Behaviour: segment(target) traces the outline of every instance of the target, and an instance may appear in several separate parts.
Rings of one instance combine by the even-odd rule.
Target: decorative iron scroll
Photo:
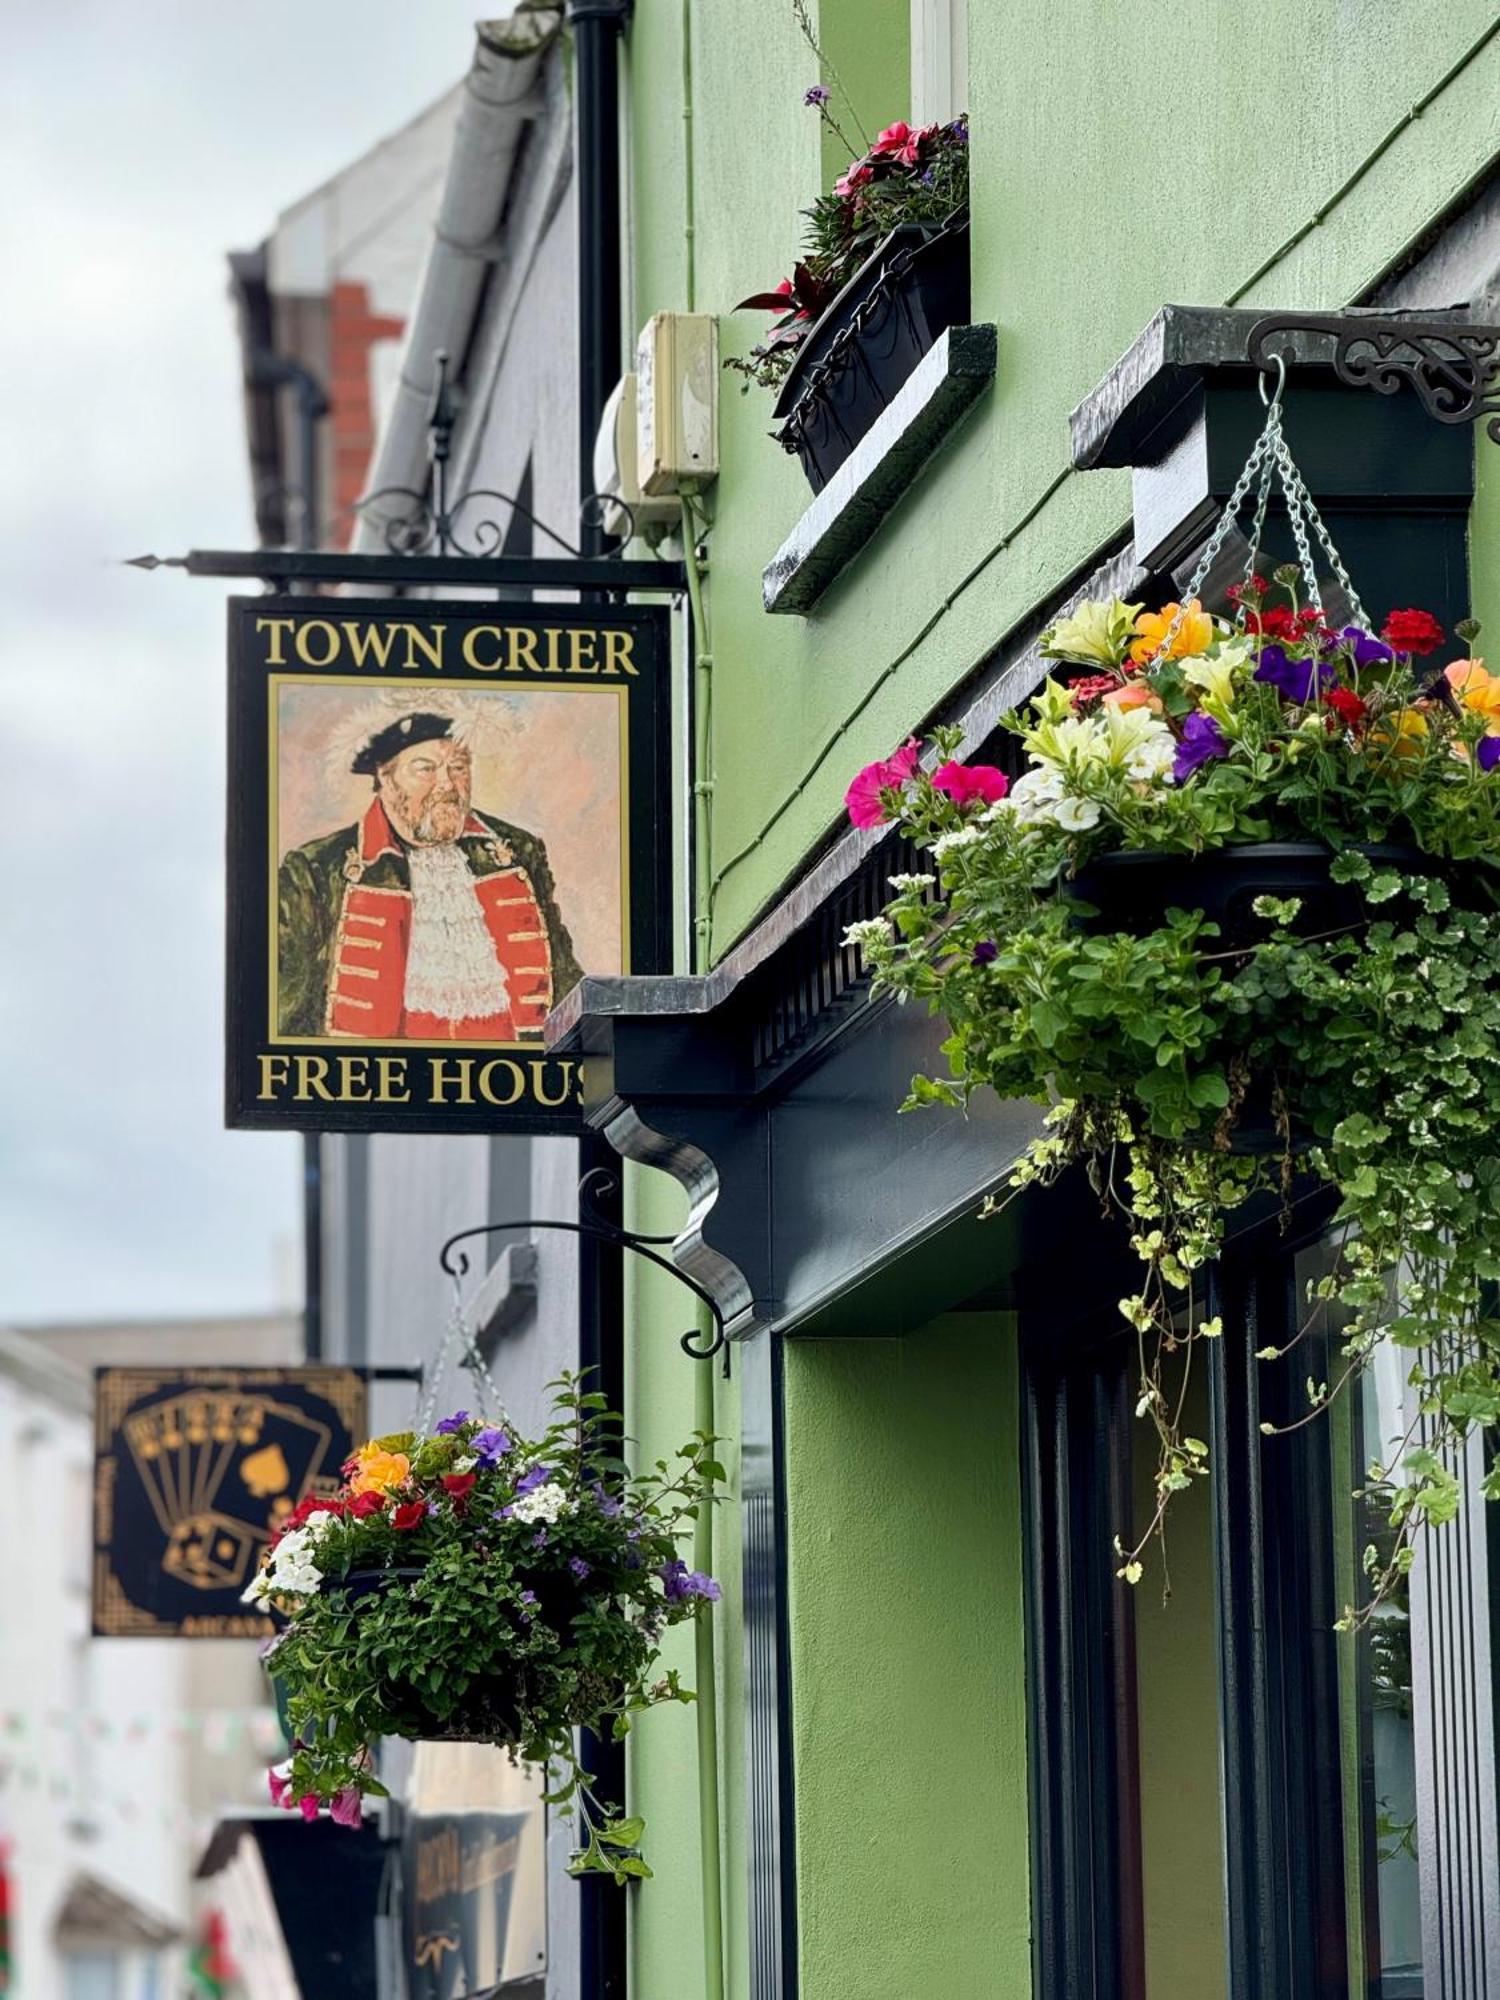
[[[1500,444],[1500,331],[1448,322],[1370,316],[1277,314],[1259,320],[1249,333],[1246,358],[1256,367],[1270,368],[1278,354],[1271,344],[1279,335],[1305,332],[1330,335],[1334,342],[1332,365],[1338,378],[1353,387],[1368,387],[1383,395],[1394,394],[1404,381],[1413,386],[1429,416],[1444,424],[1466,424],[1488,417],[1487,434]],[[1294,357],[1288,349],[1281,357],[1290,362]]]
[[[443,1245],[438,1258],[443,1272],[456,1281],[467,1274],[471,1261],[459,1245],[471,1239],[510,1230],[555,1230],[586,1237],[632,1252],[658,1267],[694,1294],[706,1308],[714,1327],[710,1334],[694,1327],[679,1338],[682,1350],[694,1360],[708,1360],[723,1351],[728,1374],[728,1353],[723,1312],[709,1292],[658,1250],[676,1241],[671,1235],[648,1235],[627,1229],[611,1220],[597,1204],[618,1189],[618,1179],[606,1169],[594,1168],[584,1175],[578,1186],[579,1221],[526,1217],[494,1222],[455,1233]]]
[[[375,517],[387,550],[400,557],[433,554],[483,559],[502,553],[506,527],[484,515],[460,524],[478,502],[498,503],[524,519],[565,554],[581,558],[582,550],[557,532],[514,495],[494,489],[471,488],[454,498],[449,495],[448,472],[458,412],[448,374],[449,358],[444,350],[435,352],[435,383],[428,421],[428,456],[431,472],[427,487],[387,486],[359,498],[352,511],[362,514],[392,499],[406,503],[404,510]],[[618,495],[589,494],[581,501],[578,514],[585,527],[605,526],[609,533],[619,532],[610,522],[614,516],[622,517],[628,540],[637,532],[634,513]]]

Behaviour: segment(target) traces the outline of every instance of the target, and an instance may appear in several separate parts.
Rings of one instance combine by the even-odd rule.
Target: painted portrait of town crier
[[[414,708],[379,726],[358,746],[346,769],[372,781],[373,796],[361,820],[290,850],[279,865],[278,1029],[282,1035],[507,1042],[539,1038],[546,1015],[581,975],[559,908],[545,846],[536,834],[472,805],[472,749],[452,715]]]

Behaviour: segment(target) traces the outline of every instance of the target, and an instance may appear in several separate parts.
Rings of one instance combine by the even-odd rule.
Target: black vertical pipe
[[[621,238],[618,93],[619,39],[631,13],[631,0],[568,0],[567,16],[573,39],[575,196],[577,220],[578,452],[580,508],[593,490],[593,446],[604,407],[621,374]],[[584,1237],[579,1243],[579,1363],[615,1409],[624,1409],[624,1330],[622,1256],[619,1249]],[[580,1880],[580,2000],[626,2000],[626,1896],[605,1877]],[[603,1798],[625,1803],[624,1746],[585,1733],[581,1752]],[[609,1167],[618,1181],[618,1162],[601,1136],[586,1133],[580,1143],[580,1170]],[[586,508],[580,515],[580,547],[585,556],[600,556],[608,547],[601,520]],[[618,1191],[599,1207],[618,1221]]]

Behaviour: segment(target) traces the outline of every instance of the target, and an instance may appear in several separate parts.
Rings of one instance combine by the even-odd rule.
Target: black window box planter
[[[820,491],[904,385],[917,363],[949,326],[966,324],[970,315],[969,222],[965,212],[938,229],[918,224],[902,225],[885,238],[839,293],[800,346],[774,409],[782,427],[774,434],[785,449],[797,455],[814,493]]]

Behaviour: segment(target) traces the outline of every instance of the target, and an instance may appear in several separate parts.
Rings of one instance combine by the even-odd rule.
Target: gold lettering
[[[576,1094],[575,1074],[579,1065],[572,1059],[556,1059],[550,1062],[543,1059],[532,1059],[529,1064],[533,1094],[538,1105],[544,1108],[557,1108],[569,1102]],[[548,1095],[545,1085],[549,1070],[559,1078],[559,1086],[555,1095]]]
[[[406,640],[406,671],[414,670],[416,666],[415,652],[419,650],[433,670],[442,671],[442,659],[444,627],[435,623],[431,628],[431,638],[427,637],[417,626],[409,624],[402,627]]]
[[[294,1058],[297,1078],[294,1096],[298,1101],[306,1101],[315,1095],[325,1102],[335,1102],[334,1094],[327,1088],[328,1061],[320,1056],[299,1055]]]
[[[581,628],[572,628],[569,633],[569,659],[566,671],[571,674],[596,674],[599,670],[594,650],[597,635],[594,631]]]
[[[456,1103],[465,1105],[473,1103],[472,1078],[474,1059],[469,1057],[451,1059],[433,1056],[429,1059],[430,1101],[436,1107],[447,1103],[445,1092],[451,1084],[457,1091]]]
[[[269,1100],[274,1098],[277,1089],[284,1086],[288,1080],[289,1070],[289,1058],[283,1055],[262,1053],[258,1056],[261,1086],[257,1094],[259,1100]]]
[[[407,1076],[407,1058],[403,1056],[383,1056],[377,1058],[377,1080],[376,1099],[381,1102],[410,1102],[410,1094]]]
[[[502,637],[502,628],[498,626],[482,626],[469,627],[464,633],[461,647],[462,659],[466,665],[478,671],[489,672],[498,671],[502,665],[498,650],[495,657],[482,661],[477,654],[478,643],[481,638],[493,637],[498,642]]]
[[[256,632],[269,631],[271,636],[267,663],[272,666],[281,666],[286,663],[282,648],[284,634],[292,628],[295,621],[289,617],[277,618],[261,617],[256,620]]]
[[[309,620],[297,626],[294,635],[294,643],[298,657],[306,665],[314,667],[327,667],[337,658],[339,650],[339,636],[335,627],[326,620]],[[312,647],[312,634],[323,633],[326,650],[321,658],[315,656]]]
[[[516,1103],[525,1092],[526,1079],[520,1065],[507,1058],[496,1058],[485,1064],[479,1074],[480,1089],[487,1102],[502,1108],[508,1107]],[[495,1071],[507,1072],[510,1086],[509,1095],[497,1095],[491,1084],[491,1077]]]
[[[608,629],[603,632],[605,655],[603,671],[606,676],[622,672],[631,677],[638,677],[639,671],[633,660],[634,633],[629,630]]]
[[[339,1087],[338,1092],[339,1100],[345,1102],[369,1102],[373,1096],[368,1073],[370,1057],[362,1055],[341,1055],[338,1059]]]
[[[560,672],[559,649],[562,634],[558,628],[554,627],[546,632],[546,672],[555,673]]]
[[[356,666],[363,668],[372,654],[376,667],[383,669],[388,666],[395,637],[395,628],[388,624],[382,625],[367,624],[362,626],[347,622],[341,627],[348,638],[351,657]]]
[[[509,632],[509,651],[505,670],[509,673],[520,672],[524,663],[525,670],[532,672],[541,671],[535,655],[537,634],[528,628],[510,627]]]

